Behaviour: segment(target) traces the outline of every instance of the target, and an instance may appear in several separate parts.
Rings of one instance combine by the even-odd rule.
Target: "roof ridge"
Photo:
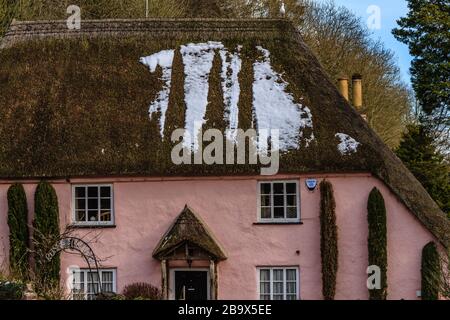
[[[170,21],[168,22],[185,21],[183,22],[190,21],[208,22],[215,21],[224,22],[228,21],[245,22],[247,21],[252,22],[258,21],[273,22],[283,22],[287,19],[279,18],[159,18],[135,18],[129,19],[125,18],[119,19],[83,19],[82,22],[137,22],[160,21]],[[14,19],[10,25],[27,24],[40,24],[60,22],[66,23],[67,19],[45,20],[20,20]]]
[[[82,37],[142,35],[156,39],[183,39],[187,36],[223,37],[234,38],[245,33],[257,38],[265,38],[284,37],[286,33],[281,31],[291,22],[285,19],[264,18],[260,19],[233,19],[211,18],[154,18],[150,19],[116,19],[94,20],[81,20],[81,29],[69,29],[66,20],[15,21],[11,24],[0,44],[0,49],[13,46],[18,43],[43,38],[71,38]]]

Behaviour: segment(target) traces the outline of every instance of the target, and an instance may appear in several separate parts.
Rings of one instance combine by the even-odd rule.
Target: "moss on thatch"
[[[313,118],[315,141],[306,147],[283,154],[280,160],[280,173],[309,173],[370,172],[385,182],[402,201],[433,233],[446,247],[450,242],[450,225],[445,216],[415,178],[339,93],[293,26],[285,20],[234,20],[190,19],[191,20],[84,21],[81,30],[68,31],[64,21],[21,23],[13,24],[3,40],[0,52],[0,152],[0,177],[16,179],[24,178],[127,175],[166,176],[244,175],[260,174],[258,165],[188,165],[174,166],[170,160],[170,135],[173,129],[184,127],[184,77],[181,57],[178,50],[175,57],[169,107],[166,114],[165,140],[160,139],[157,116],[149,121],[148,108],[162,86],[160,79],[161,71],[151,73],[139,62],[139,58],[166,49],[173,49],[189,42],[222,41],[230,50],[242,44],[243,67],[240,74],[241,96],[239,104],[239,125],[243,130],[252,127],[253,74],[251,65],[257,57],[256,46],[260,45],[270,50],[273,69],[283,73],[295,100],[311,108]],[[338,151],[336,133],[346,133],[361,143],[356,153],[344,156]],[[210,98],[216,99],[220,97],[217,78],[211,77]],[[211,108],[222,111],[221,101],[211,101]],[[208,116],[216,122],[221,118],[208,112]]]

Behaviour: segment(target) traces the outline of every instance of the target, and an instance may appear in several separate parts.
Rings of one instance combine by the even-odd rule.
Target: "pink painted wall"
[[[205,221],[225,250],[229,258],[219,264],[219,299],[258,299],[256,266],[298,266],[300,270],[300,295],[302,299],[321,299],[320,233],[319,214],[320,191],[309,192],[304,185],[304,176],[278,176],[270,179],[295,179],[300,181],[301,214],[303,225],[253,225],[257,220],[257,182],[261,177],[186,179],[119,179],[73,180],[72,182],[113,183],[116,228],[104,229],[80,229],[77,233],[90,237],[99,236],[98,241],[93,246],[97,254],[105,260],[102,267],[117,267],[117,283],[119,292],[128,284],[135,282],[148,282],[158,286],[161,282],[160,263],[152,258],[152,252],[160,239],[187,203]],[[336,299],[367,299],[366,279],[367,257],[367,214],[366,209],[368,194],[375,185],[384,195],[388,213],[388,282],[390,299],[416,299],[416,291],[420,289],[420,260],[422,247],[434,238],[380,181],[368,175],[335,175],[327,177],[334,185],[339,239],[339,265]],[[7,208],[6,195],[8,183],[0,184],[0,265],[6,261],[8,246]],[[54,186],[58,194],[62,226],[71,223],[71,185],[63,181],[55,181]],[[66,279],[68,267],[74,265],[85,266],[81,258],[64,254],[62,261],[62,278]],[[27,182],[26,187],[31,213],[35,184]]]

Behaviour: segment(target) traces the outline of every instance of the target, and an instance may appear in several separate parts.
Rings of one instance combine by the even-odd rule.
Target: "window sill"
[[[303,223],[302,221],[290,222],[276,222],[270,221],[272,222],[256,222],[252,224],[255,225],[303,225]]]
[[[73,224],[68,226],[69,229],[101,229],[116,228],[116,225],[114,224],[103,224],[105,225],[97,224],[91,224],[93,225],[85,224]]]

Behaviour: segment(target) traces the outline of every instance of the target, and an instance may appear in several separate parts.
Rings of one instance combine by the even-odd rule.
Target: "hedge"
[[[379,267],[381,272],[380,289],[369,289],[369,295],[371,300],[386,300],[387,296],[387,240],[386,211],[384,199],[378,188],[374,188],[371,192],[369,196],[367,208],[368,212],[368,223],[369,227],[368,234],[368,244],[369,266],[375,265]]]
[[[35,194],[35,205],[34,236],[36,256],[35,256],[38,291],[59,286],[60,272],[60,258],[59,253],[48,259],[47,255],[58,242],[60,237],[59,228],[59,216],[58,201],[56,193],[53,187],[48,182],[41,182],[37,187]]]
[[[25,286],[21,283],[8,281],[4,281],[0,280],[0,300],[18,300],[22,299]]]
[[[439,300],[440,283],[441,273],[440,257],[437,248],[436,244],[434,242],[430,242],[426,245],[425,245],[422,251],[421,272],[421,290],[423,300]]]
[[[325,300],[333,300],[336,292],[336,281],[338,266],[338,241],[335,208],[335,202],[332,184],[325,180],[320,183],[321,201],[320,213],[321,233],[321,249],[322,271],[322,292]]]
[[[14,184],[9,187],[7,194],[8,206],[8,215],[9,237],[10,248],[9,253],[10,270],[13,276],[24,281],[28,279],[29,271],[29,241],[28,218],[28,212],[26,195],[23,186],[20,184]]]

